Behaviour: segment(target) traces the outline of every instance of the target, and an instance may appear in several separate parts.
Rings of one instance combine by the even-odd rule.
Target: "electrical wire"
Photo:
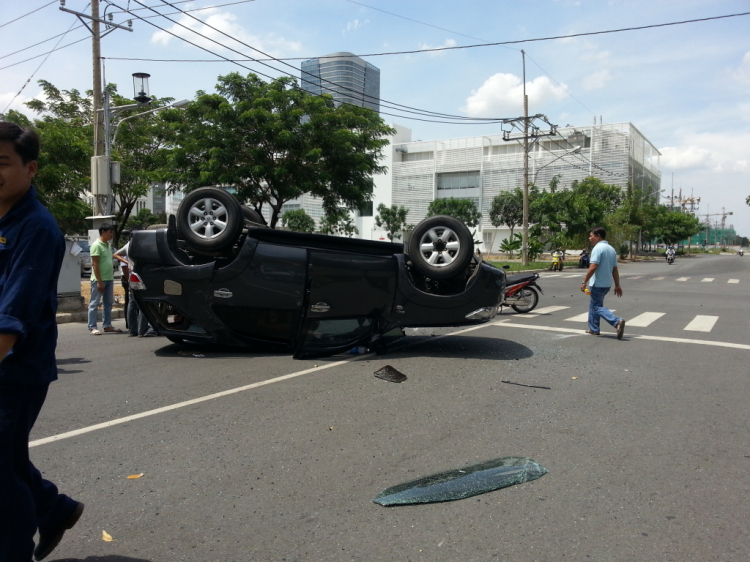
[[[228,62],[232,62],[230,59],[207,49],[158,26],[150,21],[145,22],[179,39],[187,42],[203,50],[221,58]],[[231,51],[241,54],[240,52],[204,35],[199,32],[181,24],[170,18],[164,17],[169,21],[219,45]],[[432,112],[428,112],[414,108],[404,109],[387,107],[387,108],[409,113],[415,113],[424,117],[442,117],[445,115]],[[422,121],[449,124],[456,124],[456,121],[442,121],[427,119],[421,119],[410,116],[393,114],[381,111],[382,114],[397,117]],[[261,51],[234,38],[193,16],[189,16],[220,33],[266,56],[270,56]],[[254,70],[237,62],[233,63],[252,71],[260,75],[273,80],[274,78],[266,74]],[[501,120],[491,120],[484,118],[479,123],[495,123],[503,121]],[[279,69],[264,63],[260,63],[277,72],[284,72]],[[457,118],[466,119],[462,116],[455,116],[446,115],[445,117],[451,119]],[[163,4],[170,5],[170,3],[162,0]],[[143,6],[141,2],[135,0],[136,3]],[[141,20],[141,16],[135,15]],[[256,58],[251,60],[257,62]],[[297,72],[299,70],[292,66]],[[389,103],[384,100],[384,103]],[[415,111],[408,111],[412,109]],[[114,5],[119,8],[115,3]],[[285,73],[291,76],[291,74]]]
[[[362,3],[355,0],[344,0],[347,2],[362,6],[374,10],[399,18],[414,22],[426,26],[441,30],[456,35],[480,41],[487,44],[492,42],[485,39],[468,35],[414,19],[410,18]],[[527,53],[529,59],[551,80],[559,87],[563,89],[569,97],[578,103],[585,109],[595,115],[592,111],[573,95],[566,87],[556,80]],[[506,45],[502,45],[503,47],[520,52],[520,50]]]
[[[77,27],[44,40],[24,48],[8,54],[0,56],[0,60],[6,58],[37,46],[61,36],[65,35],[70,32],[78,29],[85,26],[82,24]]]
[[[51,54],[53,52],[58,49],[54,49],[48,53],[46,58],[42,61],[36,69],[31,75],[24,83],[18,92],[10,101],[2,112],[4,115],[9,107],[22,92],[25,88],[30,82],[35,75],[44,64]],[[58,44],[64,39],[64,35],[58,40]],[[75,21],[71,26],[68,32],[72,30],[75,23]]]
[[[83,38],[68,44],[64,45],[60,47],[56,47],[51,50],[41,54],[23,60],[15,63],[0,67],[0,70],[3,70],[44,56],[63,49],[89,39],[89,36]]]
[[[0,28],[15,22],[25,17],[43,9],[57,2],[57,0],[52,0],[52,1],[42,6],[12,20],[2,24],[0,24]]]
[[[155,18],[161,16],[172,15],[205,10],[246,3],[256,1],[254,0],[239,0],[234,2],[205,7],[166,13],[164,14],[157,12],[158,15],[143,16],[139,19],[144,19]],[[116,11],[112,14],[121,13],[129,13],[126,11],[124,12]],[[181,2],[173,2],[172,4],[184,3],[185,0]],[[147,8],[136,8],[138,10],[142,10]],[[189,3],[195,0],[187,0]],[[136,10],[136,9],[129,11],[131,12]],[[161,6],[157,6],[159,9]]]
[[[296,67],[278,59],[272,59],[291,68],[297,73],[302,73],[332,85],[338,89],[334,90],[326,88],[329,92],[343,90],[351,93],[355,95],[361,95],[369,101],[375,101],[382,102],[387,108],[410,113],[414,113],[425,116],[457,119],[460,121],[484,123],[488,121],[496,122],[499,120],[488,118],[476,118],[433,112],[419,109],[374,97],[336,83],[321,77],[302,70]],[[233,37],[213,26],[202,21],[194,16],[188,15],[193,19],[231,39],[265,56],[269,57],[270,55],[248,44]],[[284,72],[276,67],[260,63],[278,72]],[[159,0],[166,5],[172,5],[166,0]],[[287,72],[284,73],[295,78],[298,74],[292,75]],[[191,29],[185,26],[178,24],[187,29]],[[214,41],[215,42],[227,48],[226,46]],[[194,29],[190,31],[197,33]]]

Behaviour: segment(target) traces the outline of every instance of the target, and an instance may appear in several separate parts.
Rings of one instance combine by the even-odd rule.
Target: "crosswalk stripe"
[[[588,312],[581,314],[565,319],[565,321],[578,322],[588,322]],[[615,309],[610,309],[611,312],[615,312]]]
[[[547,278],[557,277],[561,275],[560,273],[551,273],[549,274],[545,274],[544,277]]]
[[[676,281],[686,281],[690,279],[690,277],[680,277],[682,278],[677,278]]]
[[[626,279],[632,280],[639,279],[643,277],[644,276],[635,276],[633,277],[629,277]]]
[[[533,312],[537,315],[542,314],[548,314],[562,310],[570,308],[571,307],[565,306],[550,306],[543,308],[539,309],[535,309]]]
[[[715,278],[705,278],[700,282],[713,282]]]
[[[687,331],[710,332],[717,321],[719,317],[717,316],[701,315],[697,315],[682,331]]]
[[[663,316],[665,315],[665,313],[657,312],[645,312],[636,317],[626,321],[626,327],[646,327]]]
[[[658,280],[663,280],[666,278],[664,277],[656,277],[651,280],[653,280],[660,281]]]
[[[738,279],[730,279],[729,278],[728,283],[739,283],[740,280]]]
[[[561,276],[564,278],[573,278],[580,277],[584,275],[583,273],[577,273],[573,274],[565,274]]]

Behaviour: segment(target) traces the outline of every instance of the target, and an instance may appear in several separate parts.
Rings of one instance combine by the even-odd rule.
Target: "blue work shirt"
[[[617,266],[617,252],[610,246],[606,240],[602,240],[596,244],[591,254],[590,264],[597,264],[597,267],[590,280],[590,286],[603,288],[612,286],[613,282],[612,270]]]
[[[56,320],[58,279],[65,248],[64,238],[55,220],[37,199],[36,190],[32,185],[29,190],[0,220],[0,333],[17,335],[18,339],[10,352],[0,363],[0,384],[47,384],[57,379],[55,352],[57,340],[57,325]]]

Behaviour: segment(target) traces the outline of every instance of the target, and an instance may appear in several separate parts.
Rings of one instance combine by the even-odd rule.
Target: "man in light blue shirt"
[[[623,293],[620,284],[616,252],[606,241],[606,230],[600,226],[590,230],[589,240],[595,245],[591,255],[590,265],[581,287],[581,291],[585,291],[586,286],[590,279],[590,300],[588,320],[589,329],[585,332],[594,335],[600,335],[600,320],[601,318],[617,329],[617,338],[622,339],[625,326],[625,319],[616,317],[610,310],[603,306],[604,298],[614,284],[614,292],[620,298]]]

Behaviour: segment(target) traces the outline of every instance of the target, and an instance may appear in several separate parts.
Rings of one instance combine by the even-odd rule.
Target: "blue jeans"
[[[55,484],[42,478],[41,474],[29,459],[29,435],[47,395],[48,385],[26,385],[0,384],[0,507],[0,561],[31,561],[34,547],[33,537],[37,529],[45,533],[53,532],[72,515],[78,504],[67,496],[59,493]]]
[[[611,287],[596,287],[594,286],[589,288],[591,292],[589,308],[588,323],[590,331],[596,333],[600,332],[600,318],[602,318],[615,328],[622,319],[615,316],[610,310],[603,306],[604,297],[609,291]]]
[[[128,328],[130,334],[142,336],[148,332],[150,327],[146,315],[141,311],[132,295],[131,295],[129,299],[127,312]]]
[[[105,329],[112,326],[111,319],[111,313],[114,300],[114,281],[104,281],[104,290],[102,294],[98,290],[96,281],[91,281],[90,302],[88,310],[88,329],[92,330],[97,328],[98,307],[101,299],[103,301],[102,324]]]

